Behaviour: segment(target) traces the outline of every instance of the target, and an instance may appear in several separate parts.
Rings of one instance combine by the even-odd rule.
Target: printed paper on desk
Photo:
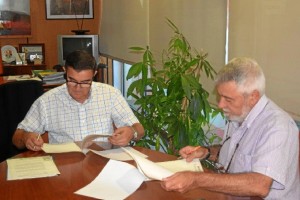
[[[133,160],[132,156],[127,153],[121,148],[116,148],[118,149],[113,149],[101,151],[89,150],[96,154],[101,156],[104,157],[115,160],[122,161],[126,161]],[[148,157],[148,156],[136,150],[131,147],[125,147],[125,149],[129,150],[140,156],[144,158]]]
[[[99,199],[114,200],[126,199],[130,195],[138,189],[145,179],[145,178],[134,166],[124,162],[112,160],[109,160],[107,164],[96,178],[89,184],[79,190],[75,192],[75,194],[87,196]]]
[[[12,180],[25,179],[32,178],[49,177],[58,175],[60,173],[57,168],[51,156],[39,156],[39,157],[17,158],[15,158],[7,159],[7,180]]]

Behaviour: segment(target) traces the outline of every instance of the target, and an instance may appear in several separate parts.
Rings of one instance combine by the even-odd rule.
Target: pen
[[[37,138],[37,142],[40,138],[40,134],[38,134]],[[34,151],[36,148],[35,144],[33,147]]]
[[[189,155],[201,148],[201,146],[198,146],[196,147],[192,150],[187,153]],[[180,156],[176,159],[184,159],[182,158],[184,157]]]

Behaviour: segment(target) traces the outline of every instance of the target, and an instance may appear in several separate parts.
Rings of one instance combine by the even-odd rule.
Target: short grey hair
[[[235,82],[237,86],[239,91],[245,94],[249,94],[255,90],[259,92],[261,96],[265,94],[265,77],[263,71],[256,61],[254,59],[243,57],[239,57],[241,58],[235,58],[229,61],[230,62],[226,65],[219,71],[215,80],[217,86],[223,83],[233,81]]]

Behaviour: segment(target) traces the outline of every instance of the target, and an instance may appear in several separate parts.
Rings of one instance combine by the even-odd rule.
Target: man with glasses
[[[144,129],[137,119],[123,96],[121,95],[120,91],[109,85],[92,81],[97,72],[95,59],[85,51],[76,51],[69,54],[66,59],[65,66],[66,84],[53,89],[45,93],[38,99],[33,104],[22,122],[20,122],[13,137],[13,142],[16,147],[21,148],[26,148],[30,150],[37,151],[41,150],[44,140],[38,136],[48,131],[49,143],[62,143],[74,141],[81,141],[86,136],[92,134],[98,134],[111,135],[108,139],[112,145],[123,146],[127,145],[132,140],[139,140],[144,134]]]
[[[257,196],[268,199],[275,199],[296,200],[300,198],[299,163],[299,131],[293,119],[273,102],[265,96],[265,78],[262,70],[254,59],[247,58],[235,58],[229,62],[226,66],[221,69],[216,78],[216,88],[219,98],[218,103],[218,107],[222,109],[228,121],[223,139],[222,145],[215,147],[204,147],[200,148],[188,146],[180,150],[181,156],[189,161],[195,158],[203,159],[209,158],[214,160],[207,160],[214,168],[217,173],[180,172],[163,180],[161,184],[164,189],[168,191],[174,191],[185,192],[197,188],[203,188],[208,190],[220,192],[238,196]]]

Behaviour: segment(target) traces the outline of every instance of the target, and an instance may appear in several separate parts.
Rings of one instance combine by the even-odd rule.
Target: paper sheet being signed
[[[44,143],[42,147],[42,150],[47,153],[57,153],[76,152],[81,152],[85,154],[89,151],[88,147],[92,144],[93,140],[97,139],[98,138],[106,138],[110,136],[110,135],[105,134],[105,135],[96,134],[92,134],[85,137],[82,142],[71,142],[58,144],[54,144]]]

